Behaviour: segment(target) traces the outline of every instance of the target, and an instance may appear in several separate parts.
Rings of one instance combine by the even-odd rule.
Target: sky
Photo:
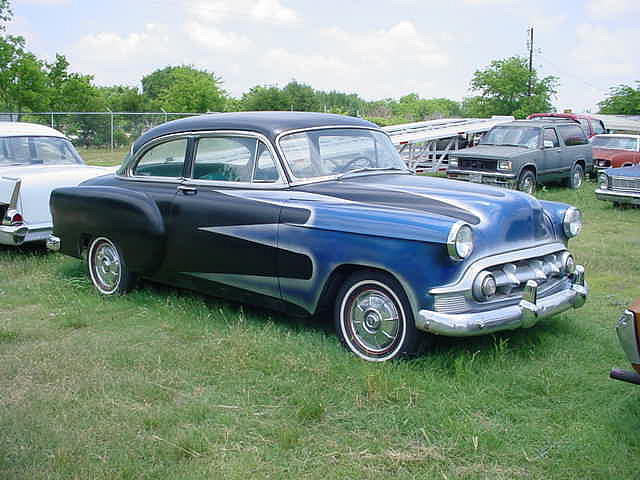
[[[640,82],[640,36],[640,0],[216,0],[11,0],[14,18],[7,30],[26,37],[28,48],[41,58],[53,59],[56,53],[65,54],[75,72],[94,75],[95,84],[139,86],[142,76],[169,65],[190,64],[214,73],[223,80],[223,88],[236,97],[256,85],[284,85],[293,79],[319,89],[356,93],[368,100],[399,97],[414,92],[425,98],[447,97],[457,101],[472,94],[469,88],[474,71],[488,66],[492,60],[527,54],[527,28],[534,27],[534,66],[541,76],[554,75],[560,79],[557,97],[552,100],[558,110],[595,111],[612,86]]]

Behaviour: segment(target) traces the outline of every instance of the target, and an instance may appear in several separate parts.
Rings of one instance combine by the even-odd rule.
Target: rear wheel
[[[568,181],[568,186],[573,189],[577,189],[581,187],[583,182],[584,174],[584,170],[581,164],[576,163],[572,168],[570,174]]]
[[[521,174],[517,186],[518,190],[522,191],[529,194],[533,194],[536,189],[536,180],[535,173],[530,170],[524,170]]]
[[[89,247],[87,257],[89,273],[92,282],[95,288],[103,295],[114,295],[123,294],[129,291],[133,286],[135,282],[135,275],[129,270],[121,251],[113,241],[106,237],[99,237],[92,240]]]
[[[417,330],[411,308],[405,293],[397,281],[388,275],[373,271],[361,271],[349,276],[338,292],[335,305],[335,325],[338,336],[345,347],[358,356],[368,361],[380,362],[397,358],[415,355],[418,351],[425,334]]]

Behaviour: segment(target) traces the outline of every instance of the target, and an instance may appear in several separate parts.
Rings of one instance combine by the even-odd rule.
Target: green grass
[[[529,329],[473,339],[440,339],[432,350],[418,359],[379,365],[362,362],[342,349],[326,321],[301,321],[173,289],[149,285],[121,298],[102,298],[92,290],[80,261],[32,248],[0,249],[0,440],[0,479],[121,479],[374,478],[601,479],[637,478],[637,459],[640,455],[640,388],[607,379],[610,367],[628,367],[615,337],[614,324],[623,307],[640,294],[640,209],[617,209],[595,199],[591,182],[577,192],[554,188],[539,193],[540,198],[569,202],[584,209],[585,232],[570,244],[579,261],[586,266],[592,294],[583,309],[567,312]]]
[[[106,148],[93,147],[87,148],[81,147],[77,150],[86,163],[99,166],[111,166],[120,165],[129,152],[129,147],[120,147],[113,150]]]

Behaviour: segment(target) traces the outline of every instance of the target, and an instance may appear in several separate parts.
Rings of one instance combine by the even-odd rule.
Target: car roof
[[[582,118],[585,118],[593,120],[599,120],[591,115],[584,114],[564,113],[536,113],[528,116],[527,119],[533,119],[541,117],[548,117],[563,118],[575,120]]]
[[[135,153],[138,149],[149,141],[159,137],[177,133],[216,130],[227,130],[250,131],[260,133],[273,141],[281,133],[294,130],[311,128],[337,126],[373,128],[379,128],[375,124],[359,118],[333,114],[307,112],[269,111],[259,112],[236,112],[209,114],[190,117],[168,122],[153,128],[144,133],[133,145],[131,152]]]
[[[553,121],[541,119],[534,119],[530,120],[518,120],[497,125],[494,128],[505,126],[518,126],[539,127],[541,128],[546,126],[550,126],[550,124],[557,125],[565,124],[570,125],[578,125],[573,121],[568,120],[564,121],[560,119],[554,120]]]
[[[0,137],[32,136],[47,136],[65,138],[67,137],[60,132],[50,127],[38,124],[19,122],[0,122]]]

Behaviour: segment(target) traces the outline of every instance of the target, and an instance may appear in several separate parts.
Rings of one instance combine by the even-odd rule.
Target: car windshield
[[[624,150],[637,151],[638,142],[636,138],[628,137],[615,137],[599,136],[595,136],[592,141],[592,146],[595,147],[611,149],[620,149]]]
[[[312,130],[286,135],[280,141],[280,146],[291,171],[296,178],[305,180],[345,174],[359,171],[366,172],[378,170],[396,170],[409,171],[386,134],[374,130],[362,129],[344,129],[332,128],[328,129]]]
[[[538,147],[539,143],[540,129],[536,127],[514,126],[498,126],[493,128],[483,136],[479,144],[484,145],[500,145],[519,146],[534,149]]]
[[[82,164],[83,162],[79,155],[71,143],[66,138],[39,136],[17,136],[15,137],[0,137],[0,166],[17,165],[33,165],[38,164],[51,165]]]

